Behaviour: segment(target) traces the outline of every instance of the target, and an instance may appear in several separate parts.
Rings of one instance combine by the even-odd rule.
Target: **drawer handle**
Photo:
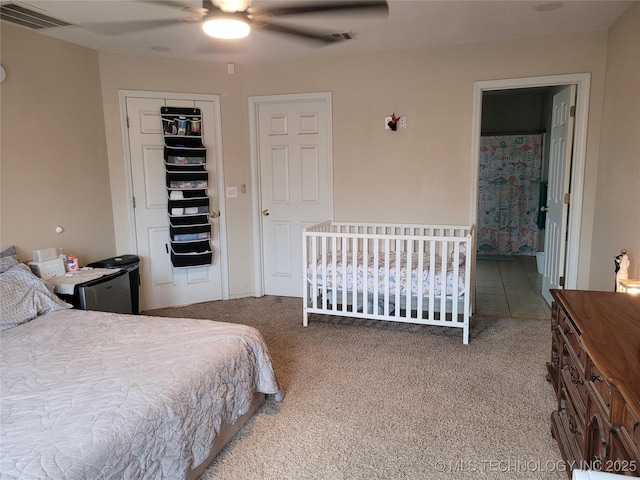
[[[578,430],[577,426],[574,425],[574,418],[572,414],[570,414],[568,420],[568,426],[570,431],[575,434],[576,432],[577,434]]]
[[[572,383],[576,385],[582,384],[583,382],[579,375],[578,376],[574,376],[574,368],[575,367],[571,366],[569,368],[569,373],[571,380]]]
[[[593,456],[593,464],[600,467],[596,467],[598,471],[604,471],[602,470],[603,462],[603,455],[599,454]]]
[[[597,376],[593,374],[591,376],[591,380],[592,382],[599,381],[601,382],[604,381],[604,378],[600,375]]]
[[[563,331],[565,335],[569,335],[573,333],[574,332],[570,329],[568,329],[564,328]]]

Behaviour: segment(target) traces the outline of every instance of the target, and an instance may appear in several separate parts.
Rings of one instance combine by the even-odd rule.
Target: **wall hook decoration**
[[[400,117],[395,115],[395,113],[392,113],[390,121],[387,124],[387,125],[392,131],[396,131],[398,122],[400,119]]]

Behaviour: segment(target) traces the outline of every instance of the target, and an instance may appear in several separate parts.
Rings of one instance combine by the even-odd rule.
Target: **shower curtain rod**
[[[491,132],[482,132],[480,136],[496,136],[519,135],[530,135],[546,133],[546,129],[540,129],[536,130],[513,131]]]

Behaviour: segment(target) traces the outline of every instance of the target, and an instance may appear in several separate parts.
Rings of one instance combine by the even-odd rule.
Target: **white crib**
[[[469,226],[457,226],[353,223],[326,221],[303,230],[303,268],[304,274],[303,303],[303,325],[308,326],[308,314],[323,314],[459,328],[463,329],[463,343],[469,342],[469,324],[473,306],[473,280],[474,228]]]

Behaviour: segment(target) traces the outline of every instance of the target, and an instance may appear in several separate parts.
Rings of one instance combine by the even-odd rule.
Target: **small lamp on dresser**
[[[619,279],[619,292],[624,293],[635,295],[640,295],[640,280],[636,279],[630,279]]]

